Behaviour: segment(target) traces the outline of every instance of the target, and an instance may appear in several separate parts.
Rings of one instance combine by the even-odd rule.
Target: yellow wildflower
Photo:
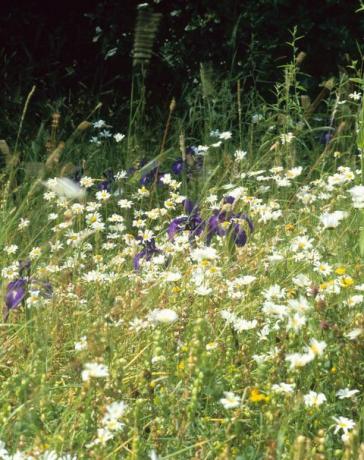
[[[344,287],[352,287],[350,286],[354,285],[354,280],[349,276],[343,276],[345,277],[341,278],[341,285]]]
[[[254,403],[263,401],[264,402],[268,402],[270,398],[267,396],[261,393],[260,393],[259,389],[255,388],[254,387],[251,391],[249,398],[251,402],[255,402]]]

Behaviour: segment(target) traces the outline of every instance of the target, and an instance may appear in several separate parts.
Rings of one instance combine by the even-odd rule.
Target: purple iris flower
[[[168,227],[167,232],[170,240],[173,240],[176,234],[186,230],[190,230],[190,238],[193,239],[198,236],[203,232],[205,227],[205,223],[199,214],[199,210],[197,206],[189,199],[184,199],[183,204],[184,208],[187,214],[186,216],[181,216],[173,219]]]
[[[203,163],[203,158],[198,156],[197,157],[198,148],[194,146],[190,146],[186,148],[185,154],[185,158],[180,157],[176,159],[173,163],[171,167],[172,171],[175,175],[180,175],[183,171],[187,171],[188,178],[194,172],[198,171],[202,167]]]
[[[26,294],[27,279],[20,278],[14,281],[13,281],[8,284],[5,299],[5,303],[8,310],[15,309],[20,305]]]
[[[188,218],[187,216],[182,216],[176,218],[172,220],[168,227],[167,231],[169,239],[172,241],[176,234],[182,232],[185,228]]]
[[[161,179],[164,175],[164,174],[160,172],[158,167],[153,169],[148,173],[146,174],[140,179],[140,184],[144,186],[152,183],[157,182],[158,185],[162,184]]]
[[[154,240],[152,240],[145,243],[144,249],[137,254],[135,256],[133,260],[134,269],[139,271],[140,267],[140,259],[144,259],[148,261],[155,255],[160,254],[163,252],[161,250],[157,248]]]
[[[247,236],[245,231],[239,224],[235,223],[236,224],[232,224],[230,232],[232,240],[236,245],[237,246],[241,247],[245,245],[247,241]]]
[[[211,216],[207,221],[207,229],[206,242],[209,246],[214,235],[223,236],[226,234],[226,233],[221,224],[225,219],[221,216],[223,215],[217,211],[215,211],[214,215]]]
[[[190,200],[186,198],[186,199],[183,200],[182,203],[187,214],[198,213],[198,207]]]
[[[235,221],[238,219],[246,221],[248,225],[251,234],[254,230],[254,225],[251,219],[244,213],[238,214],[232,214],[231,218],[231,224],[229,228],[229,232],[228,232],[231,236],[231,238],[235,245],[241,247],[245,245],[247,241],[247,234],[245,230],[241,224]]]
[[[46,298],[51,298],[53,294],[53,290],[52,285],[48,282],[35,279],[30,276],[30,272],[31,264],[29,260],[22,261],[19,261],[19,272],[21,277],[13,281],[8,284],[5,296],[5,303],[6,307],[4,315],[4,320],[6,321],[11,310],[17,309],[25,298],[26,297],[29,285],[34,286],[34,285],[41,291],[41,295]]]
[[[192,242],[195,237],[200,235],[205,231],[206,245],[210,244],[214,236],[229,236],[236,246],[244,246],[247,241],[247,233],[240,221],[244,220],[248,225],[251,234],[254,230],[254,226],[253,222],[247,214],[243,213],[233,213],[230,207],[226,207],[221,210],[215,210],[211,216],[205,222],[201,217],[198,207],[191,201],[185,198],[183,205],[187,215],[177,217],[171,221],[168,227],[167,232],[169,239],[173,240],[176,234],[188,230],[190,231],[190,239]],[[224,197],[224,204],[233,204],[235,199],[231,195]]]
[[[105,178],[105,180],[104,180],[98,184],[97,185],[97,189],[101,191],[105,190],[109,192],[111,191],[111,189],[112,185],[115,180],[115,178],[112,170],[110,168],[103,173],[103,175]]]
[[[198,153],[198,149],[197,147],[192,145],[193,146],[188,146],[186,149],[186,155],[192,155],[192,156],[197,154]]]
[[[109,191],[110,189],[110,184],[108,180],[105,180],[103,181],[98,184],[97,185],[97,189],[101,191]]]
[[[207,228],[206,243],[210,244],[213,237],[215,235],[219,236],[230,235],[234,243],[238,246],[244,246],[247,241],[247,235],[245,230],[241,224],[235,221],[238,220],[243,220],[247,222],[251,234],[254,230],[254,225],[252,220],[244,213],[234,213],[225,209],[218,211],[214,211],[214,214],[207,220]],[[234,204],[235,198],[231,196],[227,196],[223,199],[224,204]],[[222,225],[224,223],[230,223],[229,227],[226,232]]]
[[[254,224],[251,218],[245,213],[241,213],[236,215],[237,218],[242,219],[246,221],[249,227],[251,233],[254,232]]]
[[[170,240],[173,240],[176,234],[186,230],[190,231],[190,239],[194,239],[197,235],[198,236],[202,233],[204,229],[205,223],[199,214],[193,214],[189,216],[183,216],[173,219],[168,227],[167,232]]]
[[[184,169],[185,167],[185,163],[182,158],[178,158],[172,165],[171,168],[173,173],[177,175],[180,175]]]
[[[236,199],[232,196],[225,196],[223,200],[224,204],[233,204],[235,200]]]

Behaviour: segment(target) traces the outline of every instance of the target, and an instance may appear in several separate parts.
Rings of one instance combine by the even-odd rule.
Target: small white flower
[[[354,340],[358,337],[363,334],[364,330],[361,328],[356,328],[344,334],[344,336],[350,340]]]
[[[204,145],[199,145],[197,148],[196,154],[202,156],[208,151],[209,147]]]
[[[241,398],[233,393],[234,392],[224,392],[224,398],[220,398],[220,402],[224,407],[226,409],[233,409],[239,407],[241,403]]]
[[[276,284],[271,286],[263,291],[263,295],[266,300],[278,299],[282,299],[286,297],[286,293],[285,289],[280,287],[280,286]]]
[[[40,291],[38,290],[31,290],[29,293],[29,295],[26,301],[26,305],[28,308],[37,306],[39,304],[40,298]]]
[[[273,392],[278,393],[284,393],[286,394],[293,393],[296,385],[293,383],[294,384],[290,384],[282,382],[282,383],[277,384],[273,384],[271,389],[272,389]]]
[[[122,208],[123,209],[130,209],[132,207],[133,203],[132,201],[126,199],[122,199],[118,201],[118,206]]]
[[[236,150],[234,154],[234,157],[236,161],[241,161],[246,157],[247,153],[246,151],[240,150]]]
[[[85,176],[80,179],[80,185],[85,188],[89,188],[93,186],[94,182],[94,179],[90,178],[92,177]]]
[[[282,145],[289,144],[291,143],[295,136],[290,132],[286,133],[288,134],[282,134],[281,133],[280,138]]]
[[[79,342],[75,342],[74,347],[75,351],[81,351],[87,349],[87,338],[86,336],[82,336]]]
[[[142,198],[145,197],[149,197],[150,193],[148,189],[144,186],[143,186],[137,190],[137,194]]]
[[[295,353],[291,354],[286,355],[286,362],[287,360],[290,364],[290,369],[295,369],[303,367],[307,364],[313,360],[313,355],[309,353],[302,354],[300,353]]]
[[[103,446],[111,439],[114,437],[113,433],[107,429],[103,428],[98,428],[97,433],[97,438],[95,442],[95,444],[100,444]]]
[[[218,141],[218,142],[211,144],[211,147],[217,148],[221,146],[222,142],[223,141]]]
[[[229,131],[225,131],[227,132],[223,132],[219,134],[219,138],[223,140],[227,140],[231,138],[232,137],[232,133]]]
[[[0,441],[0,458],[5,460],[9,460],[7,459],[10,458],[8,451],[4,442],[2,441]]]
[[[317,393],[314,391],[310,391],[308,394],[304,395],[304,402],[306,407],[317,407],[327,401],[327,400],[326,396],[322,393]]]
[[[5,246],[4,249],[4,253],[5,251],[8,255],[15,254],[17,252],[18,248],[18,246],[13,244],[14,245]]]
[[[312,283],[311,281],[306,275],[302,274],[298,274],[296,277],[292,278],[293,283],[297,286],[302,288],[306,288],[310,286]]]
[[[354,396],[358,393],[359,393],[359,390],[356,389],[352,390],[348,389],[350,388],[344,388],[346,389],[341,389],[336,392],[336,396],[340,399],[344,399],[353,397]]]
[[[105,190],[101,190],[96,193],[96,196],[97,200],[105,202],[106,201],[111,197],[111,194]]]
[[[150,460],[159,460],[159,457],[154,449],[149,452],[149,456]]]
[[[362,295],[354,295],[350,297],[349,297],[345,303],[347,306],[352,307],[362,303],[364,298],[364,296]]]
[[[125,135],[120,133],[117,133],[113,135],[114,138],[117,143],[121,142],[125,137]]]
[[[92,143],[98,145],[102,144],[101,143],[101,141],[97,138],[99,137],[94,136],[92,138],[91,136],[90,143]]]
[[[41,255],[42,252],[40,247],[35,247],[30,251],[29,256],[29,257],[32,261],[33,260],[37,258]]]
[[[259,122],[263,120],[264,116],[262,114],[256,113],[258,114],[253,114],[252,117],[252,122],[253,124],[257,124]]]
[[[115,174],[115,180],[117,180],[118,181],[123,179],[127,177],[128,174],[127,171],[123,170],[119,171]]]
[[[246,275],[238,278],[235,280],[237,281],[239,286],[248,285],[252,283],[256,280],[256,277],[251,275]]]
[[[333,417],[333,418],[336,423],[334,432],[335,434],[339,432],[341,430],[345,433],[346,433],[354,428],[356,424],[355,423],[354,421],[345,417],[339,416],[341,417]]]
[[[349,94],[349,98],[355,101],[359,101],[361,98],[361,93],[356,91],[352,92],[354,93]]]
[[[300,165],[299,167],[295,167],[289,170],[288,170],[286,174],[289,179],[293,179],[299,176],[302,172],[303,169]]]
[[[298,313],[295,313],[293,316],[289,317],[287,325],[287,330],[292,330],[296,332],[297,332],[305,325],[307,321],[306,317]]]
[[[99,137],[102,138],[110,138],[112,135],[110,131],[106,129],[104,130],[99,132]]]
[[[298,299],[289,299],[288,301],[288,305],[293,313],[304,313],[311,309],[312,308],[307,299],[301,295]]]
[[[360,209],[364,208],[364,186],[360,185],[356,186],[355,186],[348,190],[348,191],[351,195],[353,203],[353,207],[356,208]]]
[[[314,357],[317,356],[321,356],[323,353],[327,345],[326,342],[322,341],[318,341],[314,338],[310,340],[310,344],[307,348],[308,353],[312,353]]]
[[[178,272],[166,272],[164,276],[165,281],[168,282],[173,282],[178,281],[182,278],[182,274]]]
[[[102,128],[106,126],[106,124],[104,120],[101,119],[99,120],[98,121],[93,123],[93,127],[98,129]]]
[[[83,370],[81,375],[83,381],[87,381],[91,378],[106,378],[109,376],[109,372],[107,366],[103,364],[95,363],[86,363],[84,366],[84,370]]]
[[[18,225],[18,229],[21,230],[22,230],[28,227],[30,223],[31,222],[27,219],[21,218],[19,223]]]
[[[325,213],[320,216],[320,220],[324,228],[325,229],[330,228],[334,228],[338,227],[342,220],[348,216],[348,213],[343,211],[336,211],[332,213]]]
[[[156,309],[151,312],[150,312],[147,319],[153,323],[157,323],[168,324],[175,322],[178,318],[177,314],[174,310],[168,309]]]

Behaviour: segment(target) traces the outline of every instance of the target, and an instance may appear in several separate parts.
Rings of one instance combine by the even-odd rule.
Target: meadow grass
[[[304,97],[293,66],[285,70],[285,81],[275,87],[276,100],[269,104],[253,93],[242,99],[226,82],[210,93],[204,72],[201,85],[189,93],[190,112],[181,114],[170,108],[170,119],[157,135],[136,116],[124,130],[113,127],[111,121],[98,119],[98,107],[86,121],[67,130],[72,134],[66,139],[59,114],[53,116],[50,130],[43,126],[31,144],[22,143],[20,128],[15,142],[20,145],[7,158],[3,172],[0,217],[1,267],[4,316],[0,326],[1,343],[0,360],[0,459],[308,459],[364,459],[362,394],[363,390],[364,284],[361,229],[363,200],[361,154],[363,134],[361,97],[346,77],[341,78],[319,114]]]

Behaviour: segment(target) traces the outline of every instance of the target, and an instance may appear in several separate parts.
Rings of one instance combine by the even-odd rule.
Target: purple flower
[[[233,224],[230,231],[231,237],[233,241],[236,245],[237,246],[241,247],[245,245],[247,241],[247,236],[245,231],[240,225],[236,223],[237,224]]]
[[[194,213],[192,212],[198,213],[198,207],[194,205],[194,204],[191,200],[187,199],[184,199],[182,202],[183,205],[186,212],[186,213],[190,214]]]
[[[239,219],[245,220],[249,226],[250,232],[253,232],[254,230],[254,225],[252,220],[248,215],[244,213],[239,213],[241,214],[236,214],[235,217]]]
[[[105,180],[104,180],[97,185],[97,189],[101,191],[104,190],[108,191],[109,192],[111,191],[111,187],[113,183],[115,180],[113,172],[110,168],[103,173],[103,175],[105,178]]]
[[[185,225],[189,217],[185,216],[181,216],[176,218],[172,220],[168,227],[167,231],[169,239],[172,241],[176,234],[181,232],[185,229]]]
[[[203,165],[203,156],[197,156],[198,150],[196,146],[190,146],[186,148],[185,154],[185,158],[180,157],[175,160],[172,164],[171,168],[172,172],[176,175],[180,175],[183,171],[187,172],[187,177],[190,178],[193,173],[201,169]]]
[[[178,158],[172,165],[171,168],[173,173],[177,175],[180,175],[184,169],[185,167],[185,163],[182,158]]]
[[[242,224],[242,220],[246,222],[251,234],[254,230],[254,226],[253,222],[247,214],[243,213],[233,213],[230,209],[216,210],[208,219],[204,221],[201,216],[198,207],[191,201],[185,198],[183,205],[187,215],[177,217],[172,220],[169,225],[167,231],[169,239],[173,240],[176,234],[186,230],[190,231],[190,240],[193,241],[195,237],[200,235],[205,231],[206,245],[210,244],[214,236],[225,236],[230,237],[233,243],[237,246],[244,246],[247,241],[247,233]],[[224,204],[233,204],[235,198],[227,195],[224,199]]]
[[[18,307],[24,298],[26,294],[26,290],[27,280],[23,278],[20,278],[16,280],[9,283],[7,287],[7,292],[5,298],[5,303],[8,310],[14,309]]]
[[[163,184],[162,183],[160,180],[163,176],[164,174],[160,172],[158,167],[153,169],[150,172],[141,177],[140,182],[140,184],[144,186],[156,182],[159,184]]]
[[[190,155],[193,156],[197,154],[198,153],[198,149],[197,147],[192,145],[193,146],[188,146],[186,149],[186,155]]]
[[[167,232],[170,240],[172,240],[176,234],[186,230],[190,230],[190,238],[193,239],[198,236],[204,231],[205,223],[201,217],[199,213],[198,207],[191,201],[189,199],[185,199],[183,202],[184,209],[188,215],[178,217],[172,220],[168,227]]]
[[[254,232],[254,226],[252,220],[244,213],[232,213],[225,210],[223,211],[215,211],[213,216],[210,217],[207,222],[207,228],[206,243],[210,244],[214,235],[220,236],[229,235],[236,246],[244,246],[247,241],[247,235],[242,225],[235,220],[244,220],[247,222],[250,232]],[[233,204],[234,198],[230,196],[224,198],[224,202],[226,203]],[[226,222],[230,223],[228,231],[225,231],[221,224]]]
[[[226,204],[233,204],[235,200],[236,199],[232,196],[225,196],[223,201],[225,205]]]
[[[146,241],[144,249],[137,254],[135,256],[133,260],[134,269],[139,271],[140,267],[140,259],[144,259],[148,261],[155,255],[160,254],[163,252],[161,250],[157,248],[154,240],[152,240],[147,242]]]
[[[6,308],[4,314],[4,321],[6,321],[9,315],[10,310],[17,309],[25,298],[27,294],[29,284],[33,288],[34,284],[44,298],[51,298],[53,294],[53,290],[52,285],[48,282],[39,280],[29,277],[30,269],[30,261],[26,260],[27,261],[19,261],[19,272],[22,274],[25,270],[29,276],[16,279],[8,284],[7,289],[5,296],[5,302]]]
[[[206,244],[210,244],[212,239],[214,235],[223,236],[227,233],[225,231],[222,227],[221,224],[224,220],[225,219],[221,219],[221,215],[217,212],[215,212],[215,214],[208,219],[207,222],[207,227]]]

